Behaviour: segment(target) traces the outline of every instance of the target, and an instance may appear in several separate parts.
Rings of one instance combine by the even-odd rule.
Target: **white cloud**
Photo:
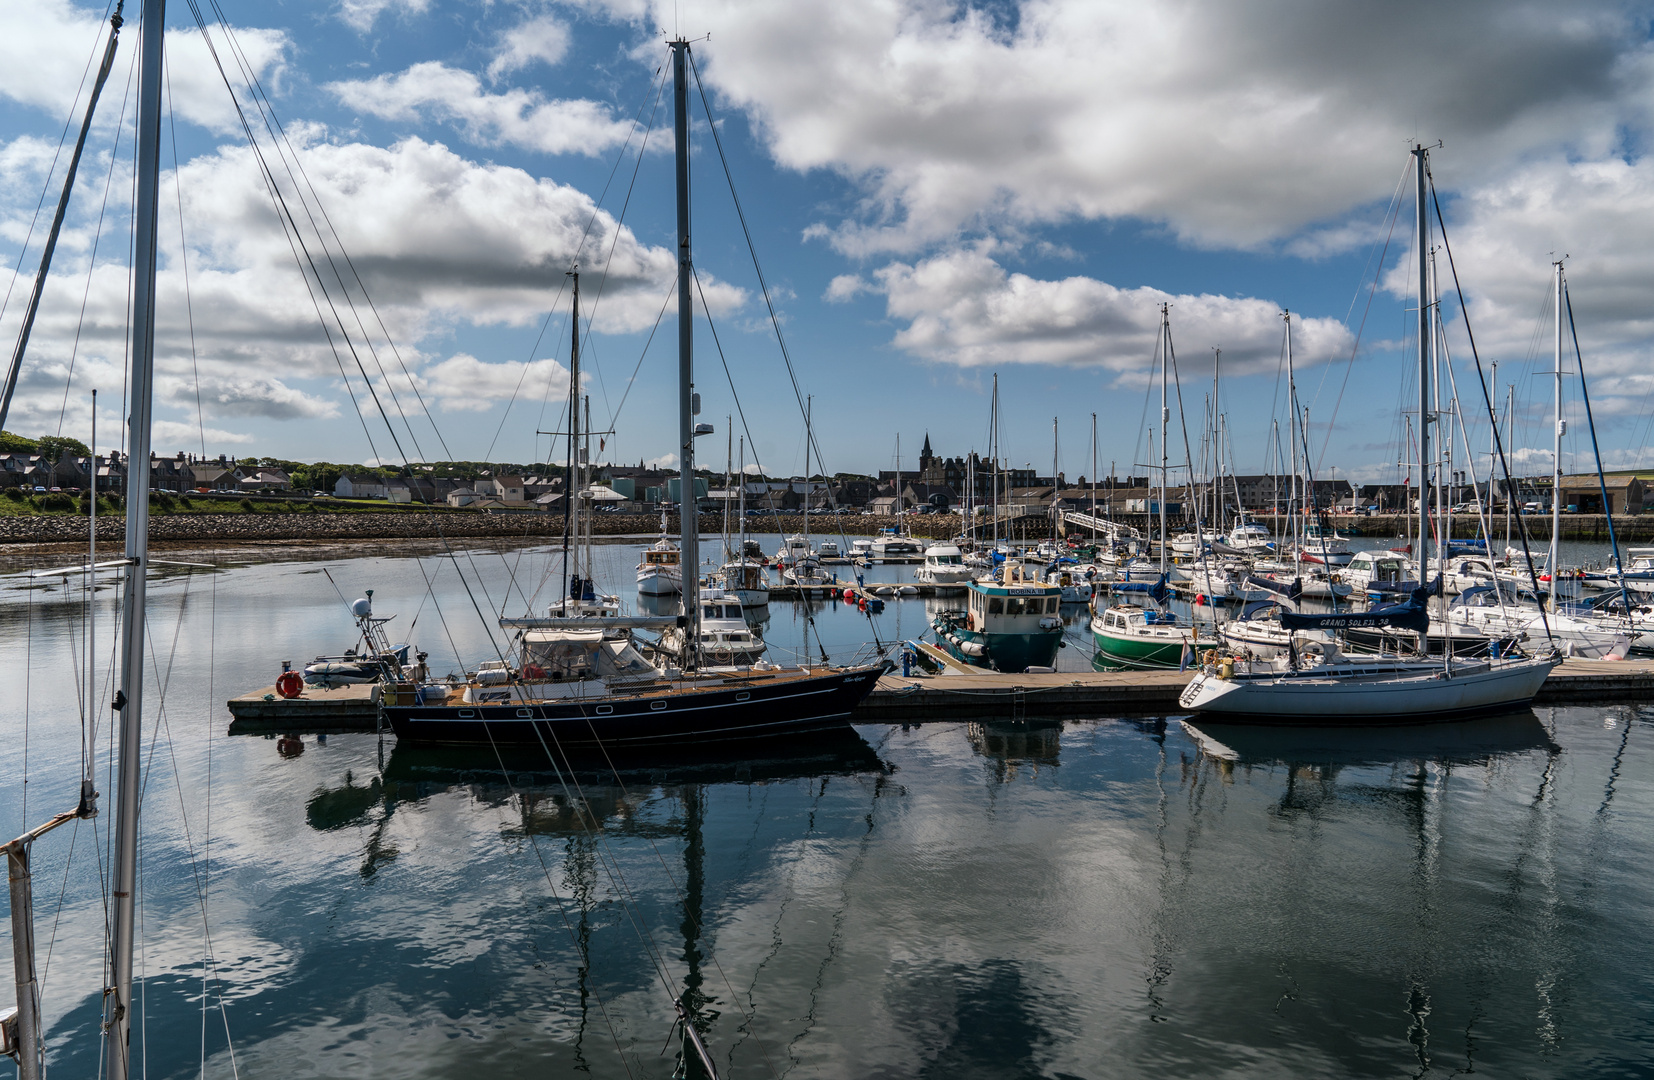
[[[568,396],[569,369],[558,361],[550,359],[537,360],[526,364],[521,362],[485,362],[469,354],[459,353],[431,366],[422,373],[421,382],[428,388],[427,397],[435,397],[445,411],[486,411],[515,395],[533,398],[547,397],[555,399]]]
[[[393,8],[400,9],[401,14],[424,14],[429,8],[429,0],[340,0],[338,11],[340,19],[348,25],[363,33],[370,31],[378,17],[386,11]]]
[[[1275,370],[1284,340],[1279,304],[1267,300],[1209,295],[1174,295],[1152,288],[1122,289],[1087,276],[1045,281],[1007,271],[982,250],[956,250],[914,264],[892,263],[874,274],[887,298],[887,314],[908,324],[895,335],[894,345],[925,359],[964,366],[1047,364],[1103,367],[1135,383],[1148,375],[1163,303],[1170,303],[1174,345],[1183,355],[1209,357],[1209,348],[1222,347],[1225,369],[1236,374]],[[1305,365],[1348,354],[1353,338],[1342,324],[1330,319],[1295,319],[1293,356]]]
[[[632,129],[630,122],[614,119],[608,106],[591,100],[546,100],[536,92],[518,87],[499,93],[487,93],[477,75],[437,62],[421,62],[398,74],[382,74],[371,79],[329,83],[326,88],[348,107],[388,120],[410,122],[427,118],[456,125],[475,143],[491,146],[508,144],[549,154],[578,153],[596,156],[624,143]]]
[[[597,334],[634,332],[652,327],[677,274],[671,250],[643,244],[582,192],[516,169],[472,162],[439,145],[411,139],[389,148],[315,141],[320,132],[294,124],[306,170],[402,354],[417,378],[427,359],[421,343],[449,332],[454,324],[527,326],[567,301],[565,269],[582,262],[582,293]],[[190,253],[188,322],[171,172],[162,176],[162,244],[157,303],[157,380],[168,399],[192,412],[198,371],[208,423],[239,416],[316,417],[345,406],[339,379],[341,361],[360,394],[358,359],[377,383],[385,370],[400,390],[408,385],[371,312],[361,305],[366,332],[340,301],[350,345],[332,324],[337,359],[247,149],[228,145],[182,166],[182,193]],[[87,257],[97,205],[74,209],[43,298],[10,427],[27,430],[54,428],[73,351],[78,349],[70,412],[90,386],[119,387],[126,330],[127,275],[123,266],[101,261],[88,278]],[[10,232],[34,206],[27,190],[0,189],[0,225]],[[719,315],[743,305],[745,292],[702,274],[708,300]],[[124,221],[107,220],[101,259],[124,257]],[[0,340],[14,340],[23,305],[14,302],[0,321]],[[312,236],[312,246],[335,302],[344,295]],[[450,382],[444,406],[457,408],[466,388]]]
[[[108,26],[100,11],[75,7],[65,0],[41,0],[37,2],[0,5],[0,96],[46,111],[55,118],[68,118],[72,109],[77,125],[96,67],[87,72],[87,61],[95,42],[100,60]],[[176,116],[221,134],[240,131],[232,101],[197,29],[180,29],[166,33],[170,102]],[[239,26],[235,31],[238,48],[267,89],[273,90],[283,73],[291,42],[283,31]],[[123,85],[138,50],[138,12],[129,9],[114,67],[98,108],[99,124],[108,127],[119,109]],[[221,56],[226,48],[221,34],[213,33]],[[76,105],[77,88],[83,95]]]
[[[674,470],[679,468],[679,456],[674,453],[668,453],[661,456],[645,459],[644,467],[657,470]]]
[[[823,298],[830,303],[842,303],[847,302],[866,292],[875,291],[875,287],[859,276],[852,274],[834,276],[825,292]]]
[[[1007,235],[1022,227],[1074,218],[1160,221],[1185,242],[1217,246],[1265,246],[1390,194],[1408,138],[1445,139],[1459,177],[1484,180],[1537,150],[1566,147],[1577,156],[1601,157],[1619,144],[1625,126],[1647,131],[1650,65],[1645,16],[1609,0],[1560,6],[1535,0],[1336,6],[1277,0],[1179,0],[1158,4],[1032,0],[986,9],[931,0],[705,0],[693,13],[704,73],[726,103],[746,111],[783,167],[833,170],[859,183],[866,198],[853,220],[829,223],[834,244],[852,254],[918,249],[975,228]],[[672,10],[660,0],[643,27],[670,26]]]
[[[195,409],[198,397],[203,412],[214,417],[262,417],[276,419],[329,418],[339,415],[339,406],[335,401],[318,398],[286,385],[280,380],[249,375],[215,375],[197,379],[174,374],[158,380],[157,396],[191,410]]]
[[[561,61],[569,48],[570,36],[567,27],[551,17],[542,15],[528,20],[504,32],[494,57],[488,65],[488,74],[492,79],[520,70],[538,62],[553,66]]]
[[[235,432],[209,427],[203,428],[192,422],[181,422],[166,420],[156,420],[152,425],[152,445],[157,453],[164,454],[181,450],[188,452],[199,452],[204,438],[209,447],[223,444],[242,445],[254,443],[254,435],[244,432]]]

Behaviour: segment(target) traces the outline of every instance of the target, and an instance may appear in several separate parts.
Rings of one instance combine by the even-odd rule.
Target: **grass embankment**
[[[434,510],[439,513],[455,512],[452,508],[333,499],[294,499],[217,497],[200,494],[155,493],[150,496],[151,516],[198,514],[368,514]],[[86,517],[90,511],[87,493],[26,493],[15,487],[0,493],[0,517],[57,516]],[[121,495],[106,494],[97,497],[98,516],[123,514],[125,501]]]

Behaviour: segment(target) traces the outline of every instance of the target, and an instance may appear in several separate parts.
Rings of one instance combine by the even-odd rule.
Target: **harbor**
[[[0,384],[0,852],[6,861],[0,1049],[22,1080],[603,1077],[607,1080],[899,1080],[1654,1076],[1654,476],[1646,189],[1654,189],[1649,23],[1634,10],[1252,11],[1232,4],[926,3],[501,5],[361,0],[306,6],[51,1],[2,7],[0,333],[10,357]]]

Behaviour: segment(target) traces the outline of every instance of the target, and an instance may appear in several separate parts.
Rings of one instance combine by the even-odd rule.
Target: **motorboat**
[[[702,664],[714,666],[751,665],[763,656],[767,646],[761,634],[744,616],[740,597],[727,591],[710,591],[701,594],[698,659]],[[687,636],[683,627],[669,627],[662,631],[658,647],[662,654],[676,664],[683,664],[686,660],[684,645]]]
[[[1108,603],[1094,608],[1090,626],[1096,644],[1098,660],[1106,666],[1142,669],[1167,669],[1184,667],[1201,650],[1218,645],[1216,638],[1205,635],[1167,606],[1170,595],[1163,578],[1153,584],[1127,583],[1110,586],[1106,594]]]
[[[950,543],[932,545],[925,550],[925,560],[923,565],[914,571],[914,580],[941,588],[962,589],[976,575],[970,566],[966,565],[964,556],[959,547]]]
[[[1564,655],[1583,659],[1604,660],[1623,660],[1631,648],[1631,636],[1623,630],[1602,628],[1581,618],[1558,611],[1545,612],[1542,602],[1530,591],[1507,586],[1477,587],[1460,594],[1448,609],[1448,620],[1457,628],[1478,629],[1491,636],[1525,636],[1530,643],[1543,643],[1548,638]]]
[[[1410,559],[1400,553],[1387,551],[1362,551],[1355,554],[1341,572],[1344,581],[1363,593],[1371,591],[1377,586],[1386,586],[1393,591],[1418,587],[1418,577]]]
[[[412,647],[407,643],[390,643],[384,628],[395,616],[380,617],[373,614],[371,599],[373,591],[367,590],[366,595],[353,602],[350,610],[357,623],[359,634],[358,642],[342,654],[317,657],[302,669],[302,679],[307,684],[329,688],[344,685],[396,681],[408,665]],[[419,654],[422,663],[425,654]]]

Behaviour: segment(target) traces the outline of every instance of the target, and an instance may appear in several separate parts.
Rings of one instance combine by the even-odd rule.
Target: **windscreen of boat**
[[[637,677],[658,674],[658,670],[641,656],[628,640],[608,640],[601,643],[596,655],[597,674],[603,677]]]
[[[536,630],[525,633],[522,644],[522,668],[526,678],[541,677],[533,673],[537,669],[552,680],[582,678],[591,675],[596,667],[598,654],[603,642],[603,631],[599,629],[582,630]]]

